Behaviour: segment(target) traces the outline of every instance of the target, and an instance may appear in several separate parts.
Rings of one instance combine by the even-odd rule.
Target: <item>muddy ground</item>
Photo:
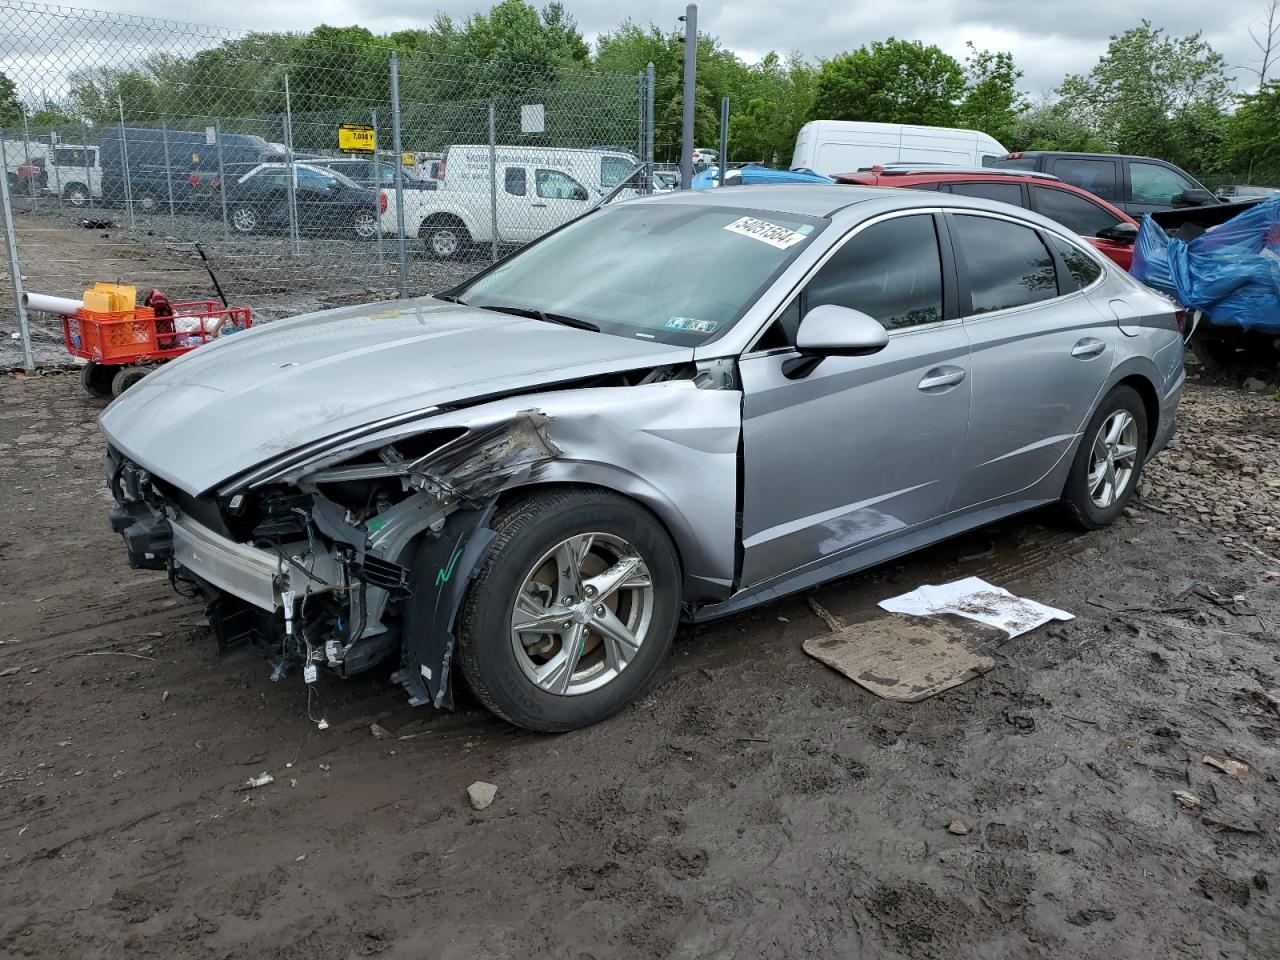
[[[680,635],[659,685],[641,702],[601,726],[558,737],[520,733],[467,702],[452,715],[411,708],[383,669],[346,683],[323,676],[313,703],[298,680],[272,684],[265,663],[247,652],[218,657],[197,605],[173,595],[160,575],[128,571],[118,538],[109,532],[94,419],[101,409],[69,374],[0,380],[0,583],[0,956],[43,958],[573,958],[735,957],[996,958],[1280,957],[1280,692],[1280,529],[1280,402],[1234,390],[1192,384],[1184,405],[1182,441],[1151,469],[1141,504],[1109,531],[1077,536],[1043,513],[1008,522],[815,591],[821,605],[850,621],[876,616],[875,601],[922,584],[975,574],[1078,615],[1003,645],[995,671],[916,706],[881,701],[802,653],[801,641],[827,629],[801,596]],[[472,811],[465,788],[478,779],[498,785],[493,807]],[[1201,761],[1205,755],[1248,763],[1248,772],[1227,775]],[[264,771],[274,783],[245,788]]]

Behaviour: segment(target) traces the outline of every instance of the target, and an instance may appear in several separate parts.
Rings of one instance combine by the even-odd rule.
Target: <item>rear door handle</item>
[[[928,371],[925,376],[918,384],[918,389],[924,391],[935,390],[958,385],[965,379],[966,370],[955,367],[937,367]]]
[[[1098,356],[1105,351],[1106,345],[1104,341],[1093,338],[1084,338],[1076,343],[1071,350],[1071,355],[1076,358],[1087,359]]]

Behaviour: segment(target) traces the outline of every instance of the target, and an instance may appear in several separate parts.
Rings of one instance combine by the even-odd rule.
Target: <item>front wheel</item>
[[[422,231],[426,253],[434,260],[452,260],[461,258],[470,240],[469,234],[460,222],[449,221],[425,226]]]
[[[563,489],[527,495],[503,508],[491,522],[498,536],[463,600],[457,620],[460,668],[479,699],[491,710],[519,727],[561,733],[606,719],[642,694],[654,679],[675,632],[679,616],[680,572],[675,547],[656,517],[635,502],[603,490]]]
[[[1127,386],[1117,386],[1105,397],[1086,427],[1063,492],[1063,502],[1070,518],[1083,529],[1094,530],[1107,526],[1119,516],[1137,488],[1147,448],[1147,416],[1143,401],[1135,390]]]
[[[66,202],[75,207],[81,207],[87,205],[90,199],[90,193],[87,187],[78,183],[71,183],[63,190],[63,197]]]
[[[230,224],[237,233],[248,235],[258,232],[259,227],[259,219],[257,213],[252,207],[244,205],[237,205],[231,211],[229,215]]]

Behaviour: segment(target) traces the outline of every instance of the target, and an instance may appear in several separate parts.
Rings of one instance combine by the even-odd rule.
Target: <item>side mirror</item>
[[[1215,197],[1207,190],[1200,188],[1193,188],[1184,191],[1173,198],[1174,204],[1180,206],[1200,206],[1215,203]]]
[[[1138,234],[1138,228],[1132,224],[1125,222],[1121,222],[1112,226],[1101,229],[1096,234],[1097,238],[1113,242],[1131,244],[1135,242]]]
[[[579,187],[574,188],[571,198],[576,201],[588,201],[589,196],[585,188],[579,186]]]
[[[876,319],[860,311],[831,304],[816,307],[804,315],[797,333],[796,349],[803,356],[864,356],[878,352],[888,345],[888,332]]]

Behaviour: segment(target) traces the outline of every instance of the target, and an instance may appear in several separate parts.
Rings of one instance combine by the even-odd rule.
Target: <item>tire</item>
[[[458,662],[470,687],[488,709],[517,726],[544,732],[564,732],[603,721],[643,694],[656,677],[676,630],[680,606],[680,565],[674,545],[662,525],[642,506],[608,491],[586,488],[561,488],[525,495],[502,508],[490,523],[498,537],[465,595],[457,616]],[[547,552],[566,542],[583,546],[585,534],[595,534],[580,566],[588,577],[576,604],[560,609],[571,587]],[[528,601],[522,612],[550,610],[557,621],[548,633],[513,630],[513,617],[520,596]],[[589,600],[597,572],[628,570],[624,584],[614,592]],[[597,624],[629,627],[640,642],[631,650],[595,631]],[[577,655],[565,671],[565,638],[576,641]],[[529,673],[541,666],[552,672],[541,687]],[[618,655],[630,657],[617,669]],[[542,592],[523,592],[536,585]],[[559,629],[569,623],[570,634]]]
[[[455,218],[449,218],[432,223],[424,224],[420,233],[424,243],[424,250],[429,258],[441,261],[462,259],[471,243],[471,237],[465,226]]]
[[[147,214],[151,214],[155,212],[160,204],[159,196],[149,191],[143,191],[139,196],[135,198],[135,203],[142,213]]]
[[[380,221],[377,215],[371,210],[356,210],[352,217],[352,229],[357,240],[366,241],[374,239],[380,227]]]
[[[120,367],[111,380],[110,390],[112,397],[118,397],[141,380],[150,372],[149,368],[133,366]]]
[[[1086,426],[1063,492],[1062,502],[1072,523],[1085,530],[1096,530],[1109,525],[1122,513],[1138,486],[1148,445],[1147,414],[1142,399],[1133,388],[1122,385],[1113,389],[1103,400]],[[1117,424],[1125,424],[1116,443],[1108,443],[1107,429]],[[1108,475],[1107,464],[1113,467]]]
[[[87,205],[90,200],[90,193],[87,187],[80,183],[69,183],[64,189],[62,198],[74,207],[81,207]]]
[[[235,232],[242,235],[250,235],[258,232],[260,228],[260,220],[256,210],[252,207],[241,203],[232,207],[228,214],[228,222]]]
[[[81,367],[81,382],[85,390],[92,395],[100,397],[112,397],[112,383],[118,369],[91,361]]]

